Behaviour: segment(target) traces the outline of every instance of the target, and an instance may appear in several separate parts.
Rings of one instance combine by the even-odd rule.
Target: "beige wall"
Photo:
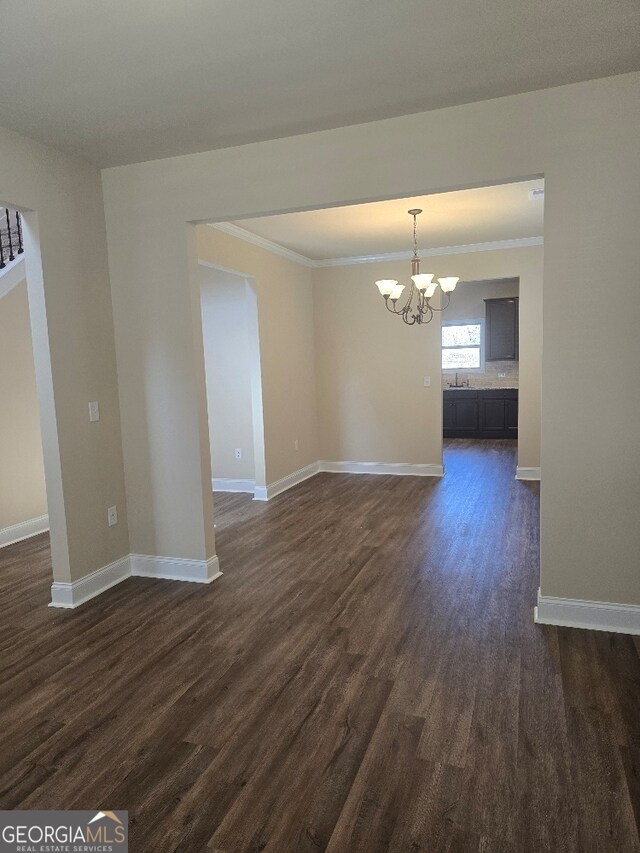
[[[405,279],[411,268],[408,261],[353,265],[314,270],[314,286],[321,458],[328,461],[428,464],[440,466],[442,462],[442,417],[440,375],[440,318],[420,328],[407,326],[387,312],[374,282],[380,278]],[[424,388],[424,375],[431,375],[431,387]]]
[[[381,277],[407,281],[410,269],[408,260],[314,269],[313,273],[317,351],[318,400],[322,458],[329,461],[390,462],[441,464],[441,437],[442,433],[440,317],[420,328],[407,326],[387,312],[373,282]],[[540,464],[540,394],[542,343],[542,246],[428,257],[422,267],[439,276],[454,274],[467,281],[491,278],[520,277],[521,372],[526,381],[521,382],[518,465],[537,468]],[[442,315],[444,319],[456,317],[456,305],[464,314],[471,308],[465,293],[480,285],[458,285],[449,310]],[[495,293],[513,293],[514,283],[494,285]],[[483,293],[478,292],[480,316],[484,316]],[[425,389],[423,379],[428,375],[432,385]]]
[[[0,481],[0,530],[47,514],[42,448],[26,282],[24,280],[0,299],[0,338],[1,346],[0,369]]]
[[[196,228],[184,224],[158,244],[157,222],[139,213],[131,220],[127,217],[111,217],[107,227],[115,332],[130,543],[133,554],[206,560],[215,556],[213,503],[201,306],[201,273],[197,263]],[[160,286],[164,278],[176,283],[187,272],[184,288]],[[127,292],[112,283],[126,279],[135,282]],[[124,254],[111,248],[128,246]]]
[[[185,222],[235,220],[245,216],[433,192],[541,175],[545,176],[544,349],[542,392],[542,449],[541,587],[544,595],[640,604],[640,527],[635,523],[639,494],[640,444],[637,440],[640,393],[626,381],[621,365],[635,364],[640,313],[640,288],[634,286],[640,261],[637,225],[640,196],[637,143],[640,120],[640,73],[626,75],[289,138],[105,170],[103,176],[115,314],[128,492],[133,500],[130,516],[137,540],[160,542],[186,557],[203,534],[202,494],[209,476],[204,373],[191,355],[198,349],[193,330],[200,326],[194,244]],[[161,412],[173,412],[172,430],[147,413],[151,399]],[[524,361],[530,333],[523,329],[521,344],[521,384],[525,384]],[[154,364],[160,351],[165,370],[132,366]],[[609,304],[624,306],[624,312],[607,310]]]
[[[309,268],[208,226],[199,226],[198,231],[198,259],[241,272],[253,278],[257,299],[266,463],[266,482],[270,484],[318,460],[317,416],[312,281]]]
[[[250,309],[246,280],[242,277],[201,266],[202,280],[202,313],[212,469],[213,478],[255,480],[255,475],[251,372],[251,351],[249,343],[248,313]],[[241,448],[242,457],[239,461],[235,457],[235,448]]]
[[[25,262],[31,314],[51,536],[54,577],[61,582],[76,579],[125,555],[128,551],[127,510],[124,490],[119,411],[102,192],[99,171],[82,161],[61,154],[8,131],[0,130],[0,201],[24,209]],[[101,422],[89,424],[88,401],[100,401]],[[107,525],[107,506],[118,505],[120,522],[110,529]]]

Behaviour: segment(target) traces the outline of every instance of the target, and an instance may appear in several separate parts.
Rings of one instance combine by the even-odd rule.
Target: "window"
[[[442,325],[442,370],[451,370],[480,371],[482,367],[482,324],[479,320],[471,323]]]

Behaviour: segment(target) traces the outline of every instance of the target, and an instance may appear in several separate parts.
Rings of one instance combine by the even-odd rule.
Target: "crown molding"
[[[543,236],[536,236],[506,240],[423,249],[418,249],[421,259],[428,257],[519,248],[543,245]],[[408,250],[399,252],[318,260],[312,262],[314,267],[319,268],[374,263],[387,261],[410,260],[413,256],[413,252]]]
[[[414,254],[410,250],[372,255],[342,257],[313,260],[272,241],[254,234],[234,224],[224,222],[222,223],[212,223],[211,227],[310,268],[323,268],[374,263],[389,261],[410,260]],[[505,240],[422,249],[418,251],[421,258],[458,254],[530,247],[543,245],[544,241],[542,235]]]
[[[310,268],[316,266],[317,262],[272,241],[252,233],[232,223],[226,222],[220,223],[210,223],[211,227],[249,243],[281,256]]]

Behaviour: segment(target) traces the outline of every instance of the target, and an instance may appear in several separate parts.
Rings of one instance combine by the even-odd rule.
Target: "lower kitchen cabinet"
[[[448,399],[445,398],[444,403],[443,420],[445,429],[453,430],[464,434],[477,433],[479,427],[478,410],[478,401],[476,397],[466,396],[464,398]]]
[[[518,414],[518,389],[451,389],[443,391],[443,437],[489,438],[517,438]]]
[[[517,390],[515,399],[506,399],[505,403],[506,407],[505,414],[505,424],[506,430],[510,433],[510,437],[517,437],[518,427],[518,405]]]

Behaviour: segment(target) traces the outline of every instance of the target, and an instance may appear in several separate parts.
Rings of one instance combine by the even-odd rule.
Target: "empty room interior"
[[[511,853],[640,853],[640,393],[633,371],[640,354],[640,146],[640,6],[627,1],[527,5],[391,2],[182,5],[174,11],[151,3],[9,3],[0,14],[0,849],[40,853],[84,851],[269,851]]]

